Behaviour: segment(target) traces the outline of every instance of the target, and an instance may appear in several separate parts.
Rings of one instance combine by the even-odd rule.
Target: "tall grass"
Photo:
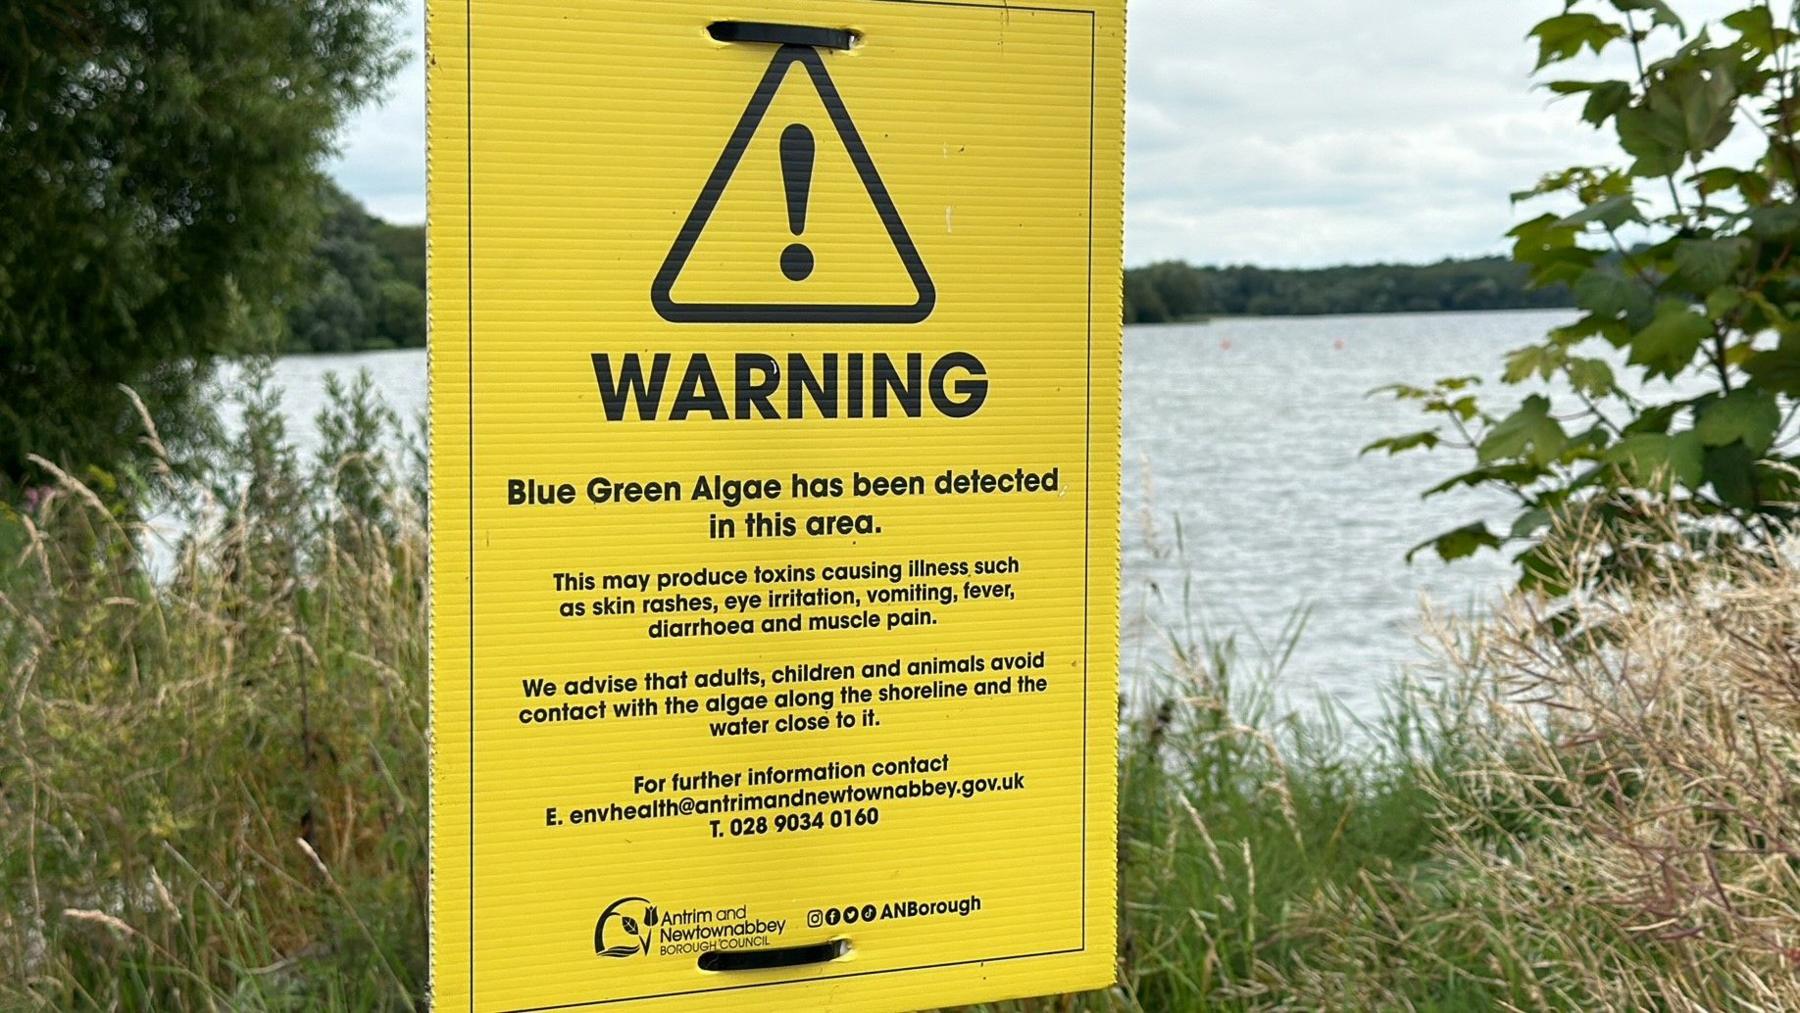
[[[1329,710],[1314,719],[1269,710],[1266,690],[1241,705],[1242,674],[1232,651],[1176,652],[1161,687],[1124,727],[1121,805],[1123,940],[1120,986],[1104,993],[1019,1004],[1029,1009],[1800,1010],[1800,578],[1789,557],[1748,554],[1700,559],[1665,528],[1644,533],[1660,564],[1559,607],[1517,596],[1481,622],[1437,621],[1439,679],[1394,688],[1386,716],[1347,744]],[[1589,565],[1576,523],[1564,566],[1578,585]],[[1250,672],[1250,686],[1266,686],[1266,673]]]
[[[317,462],[295,459],[265,374],[257,373],[239,397],[245,423],[228,458],[237,467],[181,482],[167,466],[148,478],[185,513],[192,534],[160,547],[105,486],[46,468],[52,485],[31,515],[13,518],[12,549],[0,566],[0,659],[11,674],[0,710],[0,1005],[68,1009],[407,1009],[424,991],[426,898],[424,544],[414,495],[386,449],[392,426],[365,383],[343,389],[319,422],[326,449]]]
[[[1533,599],[1513,599],[1482,624],[1443,623],[1438,680],[1392,690],[1384,717],[1361,725],[1334,709],[1281,707],[1273,687],[1298,626],[1249,649],[1190,631],[1168,631],[1167,649],[1123,709],[1121,752],[1121,984],[1104,992],[1011,1004],[1013,1008],[1074,1010],[1349,1009],[1800,1009],[1800,580],[1779,558],[1686,561],[1678,554],[1634,585],[1606,587],[1553,617]],[[366,383],[339,387],[320,421],[322,452],[298,459],[262,370],[236,395],[243,423],[222,467],[166,467],[128,481],[47,470],[32,510],[0,519],[0,753],[0,1009],[419,1009],[426,1000],[425,547],[420,476]],[[160,545],[129,508],[149,492],[182,510],[185,536]]]
[[[1327,701],[1309,708],[1283,707],[1278,691],[1281,669],[1304,625],[1297,622],[1271,639],[1250,643],[1192,635],[1170,639],[1163,664],[1142,676],[1122,722],[1120,811],[1121,959],[1119,986],[1105,992],[1011,1004],[1021,1009],[1162,1010],[1292,1008],[1296,990],[1285,974],[1303,963],[1331,929],[1307,914],[1341,890],[1355,890],[1433,863],[1445,836],[1436,785],[1455,776],[1470,757],[1471,726],[1487,719],[1465,686],[1394,686],[1378,718],[1361,721]],[[1487,998],[1453,986],[1431,995],[1449,1008],[1479,1008]],[[1332,1000],[1297,1008],[1359,1008]]]

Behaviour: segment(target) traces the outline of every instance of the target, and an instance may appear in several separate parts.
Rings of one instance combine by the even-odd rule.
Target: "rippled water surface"
[[[1359,457],[1359,449],[1376,438],[1423,427],[1415,409],[1365,395],[1379,385],[1496,370],[1505,351],[1539,337],[1569,314],[1555,311],[1238,320],[1127,329],[1124,384],[1124,603],[1127,671],[1157,663],[1158,629],[1191,618],[1218,636],[1236,634],[1252,654],[1257,640],[1272,641],[1298,610],[1306,610],[1308,624],[1282,678],[1291,694],[1330,696],[1368,714],[1379,685],[1422,656],[1416,640],[1422,598],[1459,611],[1478,607],[1507,583],[1507,563],[1492,555],[1447,566],[1425,557],[1409,567],[1403,554],[1424,538],[1485,513],[1504,515],[1505,501],[1472,491],[1422,502],[1419,492],[1466,463],[1452,453]],[[326,373],[368,369],[394,408],[410,422],[426,404],[425,356],[418,351],[282,359],[277,374],[296,439],[309,450]]]

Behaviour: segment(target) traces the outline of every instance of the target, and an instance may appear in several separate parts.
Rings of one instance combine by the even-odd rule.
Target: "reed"
[[[238,395],[246,424],[227,456],[235,467],[181,476],[167,462],[140,480],[183,509],[193,534],[166,545],[131,515],[113,483],[57,472],[30,516],[14,516],[0,573],[0,659],[11,674],[0,708],[0,1006],[59,1009],[381,1009],[410,1007],[425,983],[426,827],[425,546],[417,504],[404,477],[389,442],[394,425],[365,383],[344,387],[321,422],[326,445],[318,461],[299,461],[287,442],[264,374]]]

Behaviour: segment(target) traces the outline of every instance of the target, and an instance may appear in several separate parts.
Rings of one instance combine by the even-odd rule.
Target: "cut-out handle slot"
[[[781,948],[743,951],[710,951],[700,955],[698,965],[701,970],[727,972],[783,968],[829,962],[842,956],[849,948],[847,939],[836,939],[814,944]]]
[[[797,45],[849,51],[858,41],[860,35],[854,30],[785,24],[738,21],[719,21],[708,26],[708,31],[712,38],[722,42]]]

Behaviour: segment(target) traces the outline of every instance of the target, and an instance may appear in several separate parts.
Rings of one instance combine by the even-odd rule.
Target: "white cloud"
[[[1507,197],[1550,169],[1612,158],[1613,140],[1578,121],[1578,107],[1530,86],[1536,49],[1524,36],[1534,22],[1562,10],[1553,0],[1130,0],[1127,189],[1127,262],[1166,259],[1279,266],[1380,261],[1418,261],[1502,251],[1505,231],[1527,213],[1512,208]],[[379,215],[407,222],[424,218],[424,98],[421,0],[408,0],[405,27],[415,58],[395,81],[387,104],[362,112],[347,131],[332,173]],[[1677,6],[1693,18],[1725,10],[1725,0],[1685,0]],[[1619,52],[1606,69],[1617,75],[1629,70]],[[1600,76],[1584,65],[1570,76]]]
[[[418,223],[425,218],[425,85],[423,69],[423,0],[407,0],[401,19],[402,43],[410,58],[391,83],[385,103],[360,110],[339,139],[340,153],[327,167],[341,186],[364,202],[372,212],[395,222]]]

